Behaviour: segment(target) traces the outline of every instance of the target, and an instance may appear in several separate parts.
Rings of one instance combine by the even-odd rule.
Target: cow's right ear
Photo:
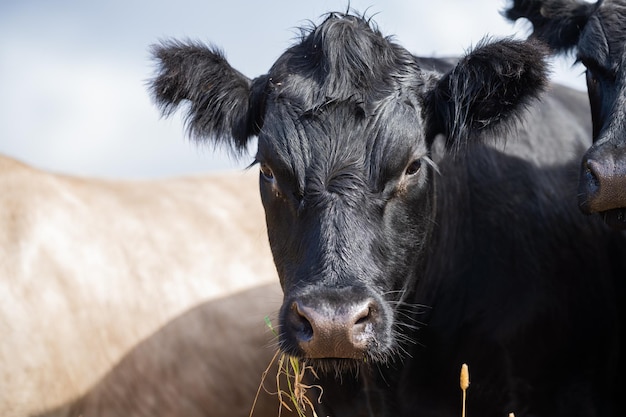
[[[245,149],[251,137],[257,135],[262,125],[263,99],[267,76],[251,80],[230,66],[220,51],[198,43],[188,42],[168,41],[152,47],[152,55],[158,66],[156,75],[148,84],[155,101],[164,116],[168,116],[179,108],[180,104],[188,104],[186,119],[186,128],[190,137],[197,140],[207,140],[217,143],[225,143],[240,154]]]
[[[514,21],[520,18],[527,18],[533,24],[533,32],[531,36],[544,42],[557,52],[565,52],[576,46],[580,35],[589,18],[599,6],[600,2],[590,3],[580,0],[512,0],[502,13],[507,19]]]

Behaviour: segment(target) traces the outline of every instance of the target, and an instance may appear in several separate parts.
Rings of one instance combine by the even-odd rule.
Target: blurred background
[[[227,152],[195,145],[185,135],[179,113],[168,119],[161,119],[146,90],[146,83],[154,69],[148,51],[151,44],[170,37],[194,39],[217,45],[223,49],[231,65],[250,78],[265,73],[280,54],[297,40],[300,26],[320,22],[320,16],[329,11],[345,11],[349,5],[347,0],[318,0],[314,1],[272,0],[253,2],[241,0],[216,1],[182,0],[112,0],[104,2],[57,0],[0,1],[0,153],[44,169],[72,174],[113,178],[154,178],[240,168],[250,164],[253,155],[234,161]],[[524,37],[531,30],[528,22],[508,23],[499,14],[507,2],[503,0],[350,0],[350,7],[373,17],[384,35],[394,35],[397,42],[417,55],[448,56],[461,54],[485,36],[499,37],[508,36]],[[553,79],[582,90],[584,86],[583,67],[571,65],[571,59],[553,62]]]

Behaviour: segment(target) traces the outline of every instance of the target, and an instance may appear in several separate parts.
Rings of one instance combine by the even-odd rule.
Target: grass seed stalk
[[[466,417],[466,392],[470,384],[469,375],[468,365],[464,363],[461,368],[460,379],[460,387],[462,391],[462,417]]]

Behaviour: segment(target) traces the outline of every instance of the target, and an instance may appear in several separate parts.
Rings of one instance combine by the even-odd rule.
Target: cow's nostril
[[[596,210],[596,203],[600,193],[601,185],[601,167],[594,159],[584,158],[580,175],[578,190],[578,201],[580,209],[586,214],[590,214]]]
[[[600,186],[599,168],[597,163],[593,160],[588,159],[584,161],[584,171],[585,178],[588,182],[588,184],[590,189],[597,190]]]
[[[370,314],[369,309],[360,317],[358,317],[355,323],[356,325],[363,324],[367,324],[365,323],[369,321]]]
[[[294,314],[290,314],[292,328],[293,328],[299,341],[308,342],[313,338],[314,333],[313,328],[311,323],[307,317],[306,310],[301,307],[297,301],[291,304],[291,309]]]
[[[357,306],[354,311],[353,315],[354,325],[364,325],[372,321],[373,315],[374,310],[372,301],[366,300],[361,306]]]

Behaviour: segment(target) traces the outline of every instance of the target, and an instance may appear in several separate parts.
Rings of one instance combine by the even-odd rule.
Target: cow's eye
[[[415,175],[420,169],[421,165],[421,161],[422,160],[418,159],[413,161],[406,167],[405,174],[409,176]]]
[[[260,167],[260,171],[263,178],[269,181],[271,181],[274,179],[274,175],[272,170],[271,169],[267,164],[261,162]]]

